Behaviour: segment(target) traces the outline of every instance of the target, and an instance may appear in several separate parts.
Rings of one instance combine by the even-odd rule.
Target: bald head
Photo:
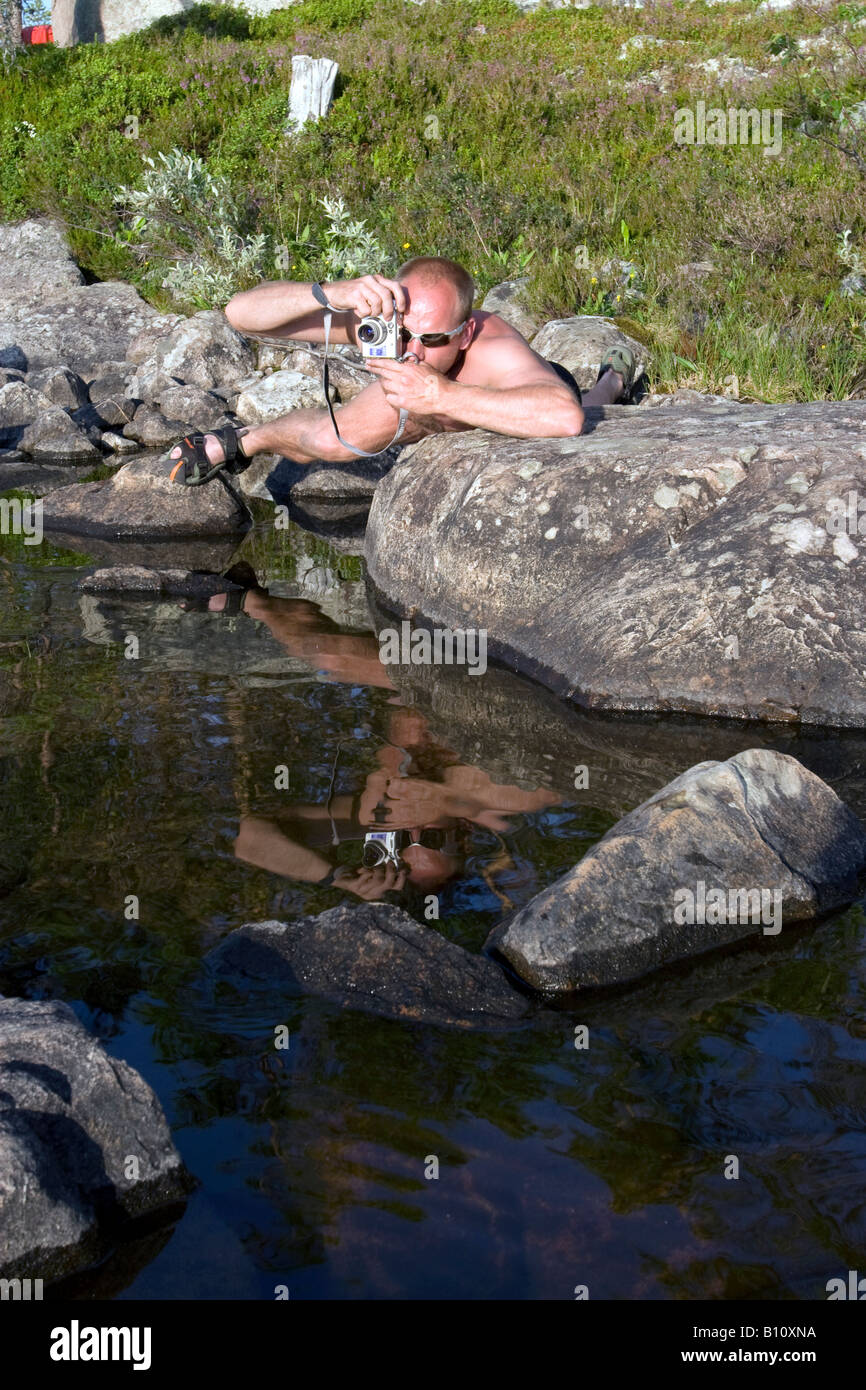
[[[419,292],[438,288],[451,290],[450,308],[454,310],[454,326],[470,316],[473,307],[475,295],[475,284],[470,274],[458,263],[445,257],[427,256],[413,258],[403,264],[397,272],[396,278],[404,284],[414,284]]]

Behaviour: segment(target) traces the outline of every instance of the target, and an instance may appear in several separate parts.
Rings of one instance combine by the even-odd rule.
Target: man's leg
[[[621,399],[624,389],[624,381],[622,375],[608,367],[598,381],[588,390],[582,393],[583,404],[593,407],[616,403]]]
[[[337,440],[328,411],[324,408],[304,408],[270,422],[250,428],[239,439],[240,452],[250,458],[259,453],[277,453],[303,465],[318,460],[350,461],[358,457]],[[387,403],[380,381],[374,381],[345,405],[336,409],[335,414],[341,434],[353,444],[369,452],[379,452],[389,445],[398,427],[399,413]],[[215,465],[224,459],[224,449],[214,435],[205,434],[205,451],[210,462]],[[409,443],[409,436],[416,433],[408,422],[401,441]],[[180,457],[179,447],[171,451],[172,460]]]

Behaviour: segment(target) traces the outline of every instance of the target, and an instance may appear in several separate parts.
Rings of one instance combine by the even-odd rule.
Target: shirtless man
[[[535,353],[519,332],[496,314],[472,308],[475,290],[470,274],[456,262],[440,257],[416,257],[402,265],[394,280],[378,274],[324,283],[321,288],[335,310],[330,329],[330,341],[360,347],[356,332],[362,317],[401,315],[404,361],[374,359],[363,364],[375,379],[353,399],[335,411],[340,433],[348,442],[371,453],[386,449],[396,433],[401,407],[409,412],[399,443],[408,444],[434,433],[481,428],[519,438],[575,436],[583,429],[584,413],[576,387],[568,384],[569,374]],[[320,460],[348,461],[356,456],[337,439],[327,408],[307,408],[242,431],[189,437],[207,456],[198,460],[205,469],[237,451],[232,471],[240,471],[257,452],[277,453],[302,464]],[[241,333],[324,343],[324,312],[307,283],[269,282],[234,296],[224,310],[230,323]],[[609,354],[622,371],[605,362],[596,385],[582,398],[585,405],[600,406],[618,401],[633,381],[633,363],[619,353]],[[177,446],[170,455],[173,460],[189,457],[189,451]]]

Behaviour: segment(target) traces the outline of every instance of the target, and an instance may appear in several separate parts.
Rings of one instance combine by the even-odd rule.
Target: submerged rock
[[[243,587],[220,574],[193,572],[178,567],[154,568],[142,565],[127,564],[99,569],[81,579],[79,585],[82,591],[90,593],[110,593],[178,596],[204,600],[218,593],[243,593]]]
[[[54,492],[44,501],[43,522],[45,529],[116,539],[126,537],[147,538],[224,535],[248,529],[250,519],[246,507],[219,478],[204,486],[190,488],[170,480],[170,468],[165,459],[143,457],[125,464],[110,479],[74,485]]]
[[[494,962],[454,945],[432,928],[424,927],[397,906],[381,903],[342,904],[321,914],[286,923],[270,921],[247,924],[235,930],[205,958],[212,976],[245,992],[253,982],[278,990],[293,987],[345,1004],[395,1018],[464,1027],[495,1027],[517,1022],[527,1014],[530,1005]]]
[[[131,1219],[180,1201],[191,1186],[156,1097],[144,1080],[124,1062],[109,1056],[64,1003],[0,998],[0,1265],[3,1276],[53,1279],[94,1262],[113,1244]]]
[[[367,531],[366,554],[370,577],[390,608],[405,613],[415,609],[437,625],[487,628],[488,649],[585,706],[605,710],[673,711],[855,727],[866,726],[866,638],[859,617],[862,605],[860,516],[849,498],[866,495],[866,402],[763,406],[731,403],[666,410],[616,406],[587,412],[587,433],[575,438],[516,440],[477,430],[429,438],[409,447],[375,493]]]
[[[659,967],[730,943],[780,935],[786,928],[852,902],[866,866],[866,835],[858,819],[823,782],[790,757],[763,749],[750,749],[722,763],[700,762],[618,822],[569,872],[540,893],[488,938],[487,947],[499,951],[522,979],[539,991],[560,993],[625,983]]]

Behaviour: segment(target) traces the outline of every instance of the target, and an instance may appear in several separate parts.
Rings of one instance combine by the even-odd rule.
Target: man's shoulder
[[[528,346],[526,338],[515,328],[499,315],[491,311],[479,310],[474,310],[472,316],[476,326],[471,346],[491,346],[496,342],[511,342]]]
[[[520,333],[497,314],[480,310],[473,313],[476,324],[475,333],[465,355],[465,367],[460,373],[460,380],[471,385],[495,386],[503,377],[535,372],[544,362]]]

